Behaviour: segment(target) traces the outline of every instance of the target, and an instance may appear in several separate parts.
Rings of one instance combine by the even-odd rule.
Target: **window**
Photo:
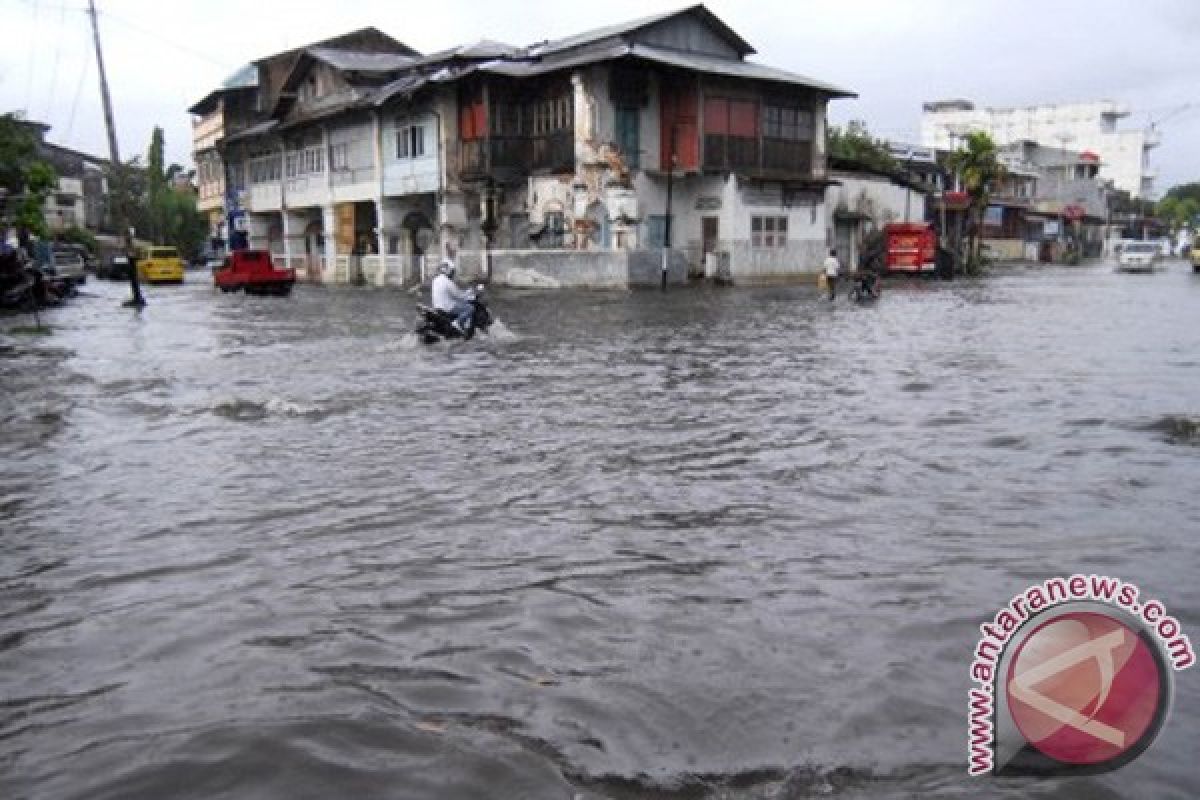
[[[396,159],[420,158],[424,156],[425,151],[424,144],[424,126],[418,125],[398,127],[396,138]]]
[[[640,114],[637,108],[618,108],[615,115],[616,143],[626,166],[631,169],[639,167],[640,141]]]
[[[813,112],[794,107],[771,105],[766,105],[764,111],[764,133],[767,138],[782,139],[792,141],[812,141],[814,134],[814,116]]]
[[[752,226],[752,239],[751,243],[753,248],[771,249],[785,248],[787,240],[787,217],[779,216],[755,216],[751,218]]]
[[[349,169],[348,150],[346,143],[332,144],[330,150],[330,168],[335,171]]]
[[[554,211],[546,213],[544,219],[544,230],[539,242],[543,248],[563,248],[565,229],[565,220],[564,213],[560,211]]]

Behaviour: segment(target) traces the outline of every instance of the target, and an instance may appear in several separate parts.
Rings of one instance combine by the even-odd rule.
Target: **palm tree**
[[[975,273],[979,271],[983,217],[989,204],[991,190],[1005,174],[1005,167],[999,162],[996,145],[986,132],[972,132],[965,137],[966,148],[950,154],[949,164],[959,175],[970,198],[968,210],[970,225],[967,256],[964,260],[969,273]]]

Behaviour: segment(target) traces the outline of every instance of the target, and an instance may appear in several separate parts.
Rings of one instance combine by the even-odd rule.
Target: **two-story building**
[[[266,118],[218,141],[230,196],[245,210],[250,243],[268,247],[315,279],[401,283],[419,279],[429,257],[452,256],[467,273],[487,273],[496,281],[527,285],[623,285],[657,281],[662,264],[675,280],[702,270],[708,254],[721,255],[734,279],[767,279],[815,270],[834,236],[824,198],[830,180],[824,153],[825,110],[830,98],[853,96],[841,88],[746,60],[754,49],[702,5],[523,48],[486,41],[422,57],[401,45],[384,52],[316,46],[293,52],[269,90],[259,68],[258,103]]]

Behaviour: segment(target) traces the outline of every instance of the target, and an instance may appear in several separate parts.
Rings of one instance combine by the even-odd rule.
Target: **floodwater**
[[[1174,712],[1152,750],[1117,773],[1070,781],[967,779],[965,692],[979,624],[1030,583],[1079,571],[1121,576],[1161,599],[1196,641],[1200,631],[1200,276],[1174,261],[1158,275],[1116,275],[1110,266],[1006,269],[978,282],[892,286],[874,308],[823,302],[813,287],[579,294],[496,292],[491,305],[503,324],[490,340],[425,348],[409,337],[415,297],[405,292],[302,287],[288,300],[215,294],[198,272],[181,288],[152,288],[141,316],[118,308],[126,287],[93,281],[71,306],[46,314],[52,336],[0,334],[0,793],[4,798],[658,798],[908,797],[1187,798],[1200,790],[1200,674],[1178,673]]]

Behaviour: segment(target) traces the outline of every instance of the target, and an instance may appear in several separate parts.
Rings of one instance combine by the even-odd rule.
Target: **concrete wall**
[[[385,118],[382,147],[383,165],[383,192],[384,196],[435,192],[440,188],[441,166],[439,155],[441,150],[437,117],[431,113],[391,115]],[[400,132],[413,125],[422,127],[424,138],[424,155],[417,157],[397,158],[397,137]]]
[[[604,251],[542,250],[506,250],[491,252],[491,280],[494,284],[516,288],[541,289],[575,288],[592,289],[625,289],[641,286],[659,286],[661,281],[662,250]],[[668,263],[668,283],[683,284],[687,278],[687,262],[683,253],[672,250]],[[459,270],[478,270],[479,253],[462,253]]]

